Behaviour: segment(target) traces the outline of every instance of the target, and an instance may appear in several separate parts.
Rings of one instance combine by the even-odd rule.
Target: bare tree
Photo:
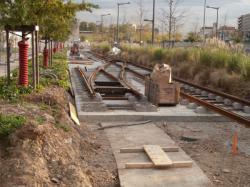
[[[145,4],[144,0],[135,0],[136,5],[137,3],[138,8],[139,12],[138,10],[139,24],[139,28],[140,26],[139,31],[140,32],[139,35],[140,44],[141,46],[142,37],[143,27],[143,23],[145,11],[144,3]]]
[[[183,23],[181,23],[185,17],[186,11],[179,11],[179,9],[178,8],[182,0],[166,0],[168,4],[168,10],[166,11],[166,15],[169,15],[165,18],[168,20],[168,25],[169,29],[168,30],[169,36],[169,40],[173,39],[172,38],[173,33],[174,31],[174,36],[178,28],[179,27],[183,25]]]

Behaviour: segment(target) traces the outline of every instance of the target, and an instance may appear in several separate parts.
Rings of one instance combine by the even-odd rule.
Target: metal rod
[[[33,88],[36,89],[36,68],[35,57],[35,53],[34,38],[34,32],[32,32],[31,35],[31,39],[32,53],[32,76],[33,80],[32,85],[33,83]]]
[[[9,32],[10,31],[6,30],[6,37],[7,51],[7,84],[10,85],[10,49],[9,36]]]
[[[155,29],[155,0],[153,0],[153,12],[152,25],[152,45],[154,45]]]
[[[219,13],[219,8],[217,8],[217,13],[216,26],[216,38],[218,38],[218,23],[219,25],[218,21]]]
[[[35,34],[35,49],[36,63],[36,82],[38,86],[39,84],[39,78],[40,80],[39,74],[40,76],[39,69],[39,62],[38,47],[39,40],[38,35],[38,31],[36,31]]]
[[[117,20],[117,28],[116,39],[117,45],[119,42],[119,5],[118,3],[118,7]]]
[[[204,0],[204,12],[203,25],[203,41],[205,45],[206,36],[205,35],[205,31],[206,17],[206,0]]]

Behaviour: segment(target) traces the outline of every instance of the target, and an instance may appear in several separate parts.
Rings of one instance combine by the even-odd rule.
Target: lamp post
[[[98,34],[99,31],[98,30],[100,29],[100,33],[101,31],[100,25],[101,26],[101,21],[96,21],[96,29],[97,27],[96,31]],[[99,26],[98,24],[99,22],[100,24]],[[99,27],[99,28],[98,28],[98,27]]]
[[[204,0],[204,12],[203,25],[203,37],[204,41],[203,41],[205,45],[206,38],[205,31],[206,17],[206,0]]]
[[[117,26],[116,39],[117,44],[119,44],[119,14],[120,6],[128,4],[130,4],[130,2],[125,2],[127,3],[117,3],[118,8],[117,19]]]
[[[103,31],[103,27],[104,17],[107,16],[112,15],[109,13],[107,14],[102,14],[101,17],[101,34]]]
[[[217,12],[216,25],[216,39],[218,36],[218,21],[219,11],[220,7],[218,7],[206,6],[206,8],[215,9]]]
[[[154,45],[155,31],[155,0],[153,0],[153,14],[152,19],[144,19],[144,21],[147,21],[152,22],[152,37],[151,41],[152,45]]]

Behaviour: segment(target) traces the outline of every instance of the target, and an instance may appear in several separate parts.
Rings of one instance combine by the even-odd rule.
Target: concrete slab
[[[181,122],[185,121],[188,122],[226,122],[231,121],[226,118],[217,114],[210,113],[208,114],[200,114],[195,112],[195,110],[191,110],[186,108],[186,106],[178,105],[174,107],[159,107],[157,112],[141,112],[122,110],[117,110],[101,112],[78,112],[78,114],[80,121],[89,122],[99,122],[122,121],[128,121],[145,120],[158,121]]]
[[[134,126],[118,128],[106,129],[105,132],[110,141],[115,157],[117,163],[120,182],[120,187],[185,187],[202,187],[210,185],[210,181],[203,172],[191,158],[185,154],[185,153],[182,149],[178,152],[167,153],[170,159],[174,161],[193,161],[193,166],[190,168],[171,168],[166,170],[152,169],[125,169],[125,163],[140,162],[149,162],[149,159],[145,153],[120,153],[120,149],[123,148],[141,147],[144,145],[158,145],[163,147],[176,146],[174,141],[166,134],[160,129],[153,124],[145,124],[147,125]],[[104,123],[103,126],[113,125],[116,123]]]

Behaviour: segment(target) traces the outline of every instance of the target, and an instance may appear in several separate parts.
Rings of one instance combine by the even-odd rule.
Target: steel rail
[[[95,83],[94,82],[98,73],[103,69],[105,69],[113,63],[109,62],[104,65],[97,68],[96,69],[89,77],[88,79],[88,83],[93,91],[94,89],[95,91],[94,85],[95,87]]]
[[[88,90],[91,95],[94,95],[95,93],[93,89],[91,87],[88,82],[87,77],[84,72],[79,68],[81,67],[77,67],[76,70],[78,70],[78,71],[84,82],[84,83]]]
[[[232,112],[223,108],[212,104],[206,101],[199,98],[193,96],[182,91],[180,93],[182,97],[194,102],[220,114],[231,119],[233,121],[237,122],[246,126],[246,127],[250,127],[250,119],[246,117],[240,115],[234,112]],[[179,78],[174,77],[173,80],[177,82],[184,83],[194,87],[217,95],[222,97],[226,99],[226,98],[231,100],[245,105],[250,106],[250,101],[244,99],[228,94],[222,92],[216,91],[212,89],[194,84]],[[147,67],[131,62],[126,61],[126,64],[127,63],[143,69],[145,70],[152,71],[152,68]],[[111,58],[113,59],[108,59],[111,60],[120,61],[124,63],[125,61],[120,59],[115,59]]]
[[[125,77],[125,69],[126,65],[124,65],[121,67],[121,71],[119,77],[120,75],[120,78],[125,85],[129,88],[131,92],[137,96],[137,97],[142,98],[143,95],[132,87],[127,81]]]
[[[187,84],[196,88],[198,88],[202,90],[207,91],[209,92],[225,98],[225,99],[229,99],[234,101],[245,105],[250,106],[250,101],[244,99],[228,94],[218,91],[205,87],[197,85],[198,84],[191,83],[182,79],[174,77],[173,76],[173,80],[178,82]]]
[[[223,109],[225,108],[219,107],[203,100],[188,94],[182,91],[180,93],[182,97],[194,102],[207,108],[218,113],[231,119],[232,120],[245,125],[246,127],[250,127],[250,119],[247,118],[230,111]]]
[[[127,66],[125,66],[125,69],[129,71],[135,75],[139,78],[143,79],[144,81],[146,78],[146,76],[145,75],[138,72],[132,69]],[[115,63],[116,66],[122,67],[122,65]]]

